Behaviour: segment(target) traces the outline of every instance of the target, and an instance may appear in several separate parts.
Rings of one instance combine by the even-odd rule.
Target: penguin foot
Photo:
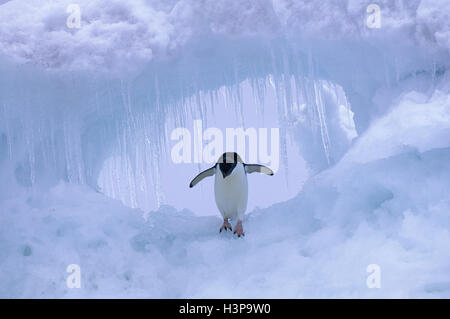
[[[245,234],[243,230],[242,223],[242,222],[243,221],[239,220],[236,225],[234,229],[234,235],[235,233],[238,237],[245,236]]]
[[[227,231],[229,228],[230,232],[232,230],[232,226],[231,225],[228,221],[227,218],[225,221],[225,218],[222,227],[221,225],[220,231],[221,233],[223,229],[224,230]]]

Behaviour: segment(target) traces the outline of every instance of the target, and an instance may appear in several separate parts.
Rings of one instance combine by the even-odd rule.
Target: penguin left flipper
[[[244,164],[245,170],[248,174],[256,172],[261,173],[272,176],[274,173],[271,169],[263,165],[257,164]]]
[[[202,180],[207,177],[212,176],[215,174],[215,166],[212,167],[202,172],[195,177],[190,183],[189,187],[191,188],[193,187]]]

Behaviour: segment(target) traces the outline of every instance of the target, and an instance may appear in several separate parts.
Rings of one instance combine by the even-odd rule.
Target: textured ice
[[[306,0],[246,0],[237,2],[230,0],[208,0],[204,1],[188,0],[132,0],[128,1],[84,0],[76,1],[82,10],[82,29],[68,29],[65,22],[68,16],[66,8],[73,1],[65,0],[50,1],[42,0],[29,1],[11,0],[0,6],[0,50],[19,60],[41,64],[52,68],[89,69],[130,67],[131,63],[141,64],[156,58],[162,58],[184,49],[190,41],[204,35],[276,35],[295,32],[297,36],[317,36],[334,39],[361,37],[365,41],[375,41],[380,35],[365,27],[365,12],[371,1],[350,0],[344,1],[329,0],[316,3]],[[397,1],[384,0],[377,2],[382,9],[383,36],[386,40],[417,41],[426,46],[435,46],[450,49],[449,3],[444,0],[437,1],[431,0]],[[406,39],[400,36],[406,33],[411,34]]]

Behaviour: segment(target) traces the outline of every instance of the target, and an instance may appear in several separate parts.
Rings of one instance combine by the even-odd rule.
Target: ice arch
[[[385,40],[375,36],[367,38],[317,39],[286,32],[283,36],[235,36],[211,35],[194,38],[188,41],[181,52],[143,64],[129,72],[95,72],[91,70],[78,71],[71,69],[47,70],[38,65],[18,64],[5,57],[1,59],[1,147],[2,175],[12,183],[24,186],[49,186],[61,179],[69,182],[87,184],[98,189],[99,176],[108,158],[120,158],[128,179],[150,173],[142,182],[128,188],[154,193],[161,181],[157,157],[168,152],[167,122],[172,121],[178,125],[186,124],[187,114],[193,114],[200,117],[213,110],[217,92],[225,91],[231,108],[239,116],[245,108],[244,96],[252,96],[258,107],[255,112],[264,112],[267,91],[273,95],[270,105],[276,110],[277,121],[283,136],[281,154],[286,165],[287,137],[290,132],[309,171],[316,172],[336,163],[349,147],[352,139],[366,130],[372,120],[388,110],[393,100],[402,93],[405,87],[427,93],[448,68],[448,53],[443,47],[426,48],[408,40],[391,43],[397,35]],[[245,118],[240,118],[236,123],[245,125]],[[136,194],[128,193],[127,198],[138,198]],[[140,206],[135,199],[127,204]],[[155,201],[160,202],[161,196],[156,192]],[[103,176],[102,189],[107,188]]]

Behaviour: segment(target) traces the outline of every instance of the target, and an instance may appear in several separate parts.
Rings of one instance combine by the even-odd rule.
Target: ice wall
[[[28,187],[34,185],[49,186],[61,179],[73,183],[87,184],[115,198],[119,198],[132,207],[150,208],[151,204],[164,201],[164,192],[159,189],[162,179],[167,179],[160,163],[170,162],[170,131],[179,126],[191,128],[194,119],[204,119],[204,126],[227,127],[280,127],[282,132],[281,167],[280,173],[284,175],[288,172],[287,153],[288,136],[303,143],[307,148],[305,156],[317,170],[331,164],[331,155],[338,159],[353,137],[344,136],[340,120],[349,123],[351,131],[356,135],[349,105],[341,88],[324,81],[316,82],[291,76],[286,80],[275,79],[273,75],[239,81],[235,84],[201,90],[174,98],[170,92],[178,92],[172,87],[164,87],[159,80],[146,75],[136,80],[118,80],[89,79],[85,76],[72,81],[59,74],[53,74],[43,78],[33,70],[27,71],[32,79],[24,94],[18,94],[14,83],[24,83],[22,75],[5,67],[5,73],[11,72],[3,88],[2,116],[4,131],[4,147],[2,151],[9,168],[4,171],[17,184]],[[217,108],[229,109],[234,116],[226,123],[215,118],[219,112]],[[314,88],[309,97],[299,87],[302,81]],[[344,144],[330,143],[330,134],[340,141]],[[344,108],[344,116],[337,113],[340,108]],[[298,134],[297,130],[302,130],[309,134]]]
[[[394,100],[407,88],[430,94],[448,68],[448,22],[442,17],[447,8],[445,2],[416,1],[406,2],[382,1],[382,29],[369,29],[366,24],[368,1],[325,1],[318,5],[303,1],[151,1],[80,1],[81,29],[69,29],[66,24],[68,1],[36,1],[31,3],[17,0],[0,5],[1,86],[0,90],[1,174],[9,184],[21,187],[54,185],[59,180],[89,185],[102,190],[132,206],[165,202],[161,182],[164,177],[157,160],[165,157],[170,146],[167,140],[168,123],[186,124],[187,115],[195,114],[200,117],[217,107],[214,96],[223,89],[227,92],[229,105],[238,116],[248,106],[242,103],[245,95],[254,97],[254,113],[261,114],[268,108],[276,110],[281,133],[281,162],[287,171],[287,140],[293,139],[312,174],[337,162],[348,149],[354,137],[364,132],[372,121],[387,111]],[[102,183],[98,185],[99,173],[106,168],[117,167],[101,177]],[[5,187],[1,194],[6,197],[15,188]],[[237,118],[235,126],[245,125],[245,118]],[[276,96],[269,104],[264,100],[267,94]]]

